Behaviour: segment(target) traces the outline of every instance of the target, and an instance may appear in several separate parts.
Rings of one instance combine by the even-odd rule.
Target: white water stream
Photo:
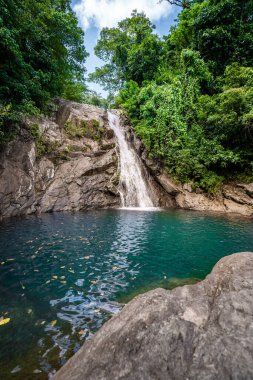
[[[118,116],[112,113],[108,112],[109,123],[111,127],[115,133],[118,143],[119,150],[120,156],[120,191],[122,206],[127,208],[131,207],[150,208],[154,207],[153,201],[151,199],[148,193],[148,187],[142,172],[141,168],[141,164],[139,159],[135,151],[129,145],[126,138],[125,133],[120,123],[120,120]]]

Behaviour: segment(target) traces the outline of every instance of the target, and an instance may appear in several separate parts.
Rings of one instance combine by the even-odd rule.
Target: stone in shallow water
[[[249,379],[253,378],[253,273],[253,253],[246,252],[225,257],[218,262],[211,273],[205,280],[194,285],[180,287],[170,291],[163,289],[158,289],[151,291],[136,298],[125,307],[119,315],[113,318],[102,327],[91,341],[87,342],[71,360],[54,376],[54,380],[61,380],[70,379],[74,380],[89,379],[103,380],[116,379],[142,380],[171,379],[207,380]]]

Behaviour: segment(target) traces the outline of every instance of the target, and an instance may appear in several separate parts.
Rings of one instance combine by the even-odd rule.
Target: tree
[[[165,0],[168,2],[172,5],[182,6],[180,7],[184,8],[182,9],[189,8],[192,2],[191,0]],[[164,0],[160,0],[162,1]]]
[[[70,94],[70,86],[83,81],[84,63],[87,54],[84,47],[84,35],[78,24],[76,16],[72,10],[70,0],[42,0],[38,1],[28,0],[0,0],[0,146],[5,146],[9,139],[13,136],[23,114],[29,114],[47,110],[47,103],[55,96],[61,96],[65,90]]]
[[[38,108],[44,108],[47,101],[53,96],[61,95],[66,81],[75,80],[81,80],[84,72],[83,64],[87,54],[84,47],[82,30],[78,26],[77,19],[71,8],[70,0],[44,0],[40,1],[26,0],[11,0],[7,1],[0,0],[0,101],[4,103],[10,103],[14,106],[19,106],[28,101],[32,101]]]
[[[210,65],[217,74],[222,74],[225,67],[233,62],[239,62],[243,65],[253,65],[253,24],[252,20],[253,8],[253,0],[210,0],[205,2],[194,22],[193,48],[199,50],[200,54],[206,61],[210,61]]]
[[[138,13],[134,11],[129,19],[127,18],[119,23],[117,28],[105,28],[101,31],[100,38],[95,48],[95,52],[98,57],[106,62],[104,66],[98,69],[91,75],[90,79],[102,84],[105,89],[114,90],[120,89],[125,81],[132,80],[139,84],[146,80],[151,80],[155,74],[160,61],[160,55],[162,48],[162,44],[157,35],[153,34],[154,26],[146,16],[142,13]]]

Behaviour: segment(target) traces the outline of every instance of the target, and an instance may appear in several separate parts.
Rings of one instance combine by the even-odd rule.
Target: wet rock
[[[238,184],[237,186],[245,190],[246,194],[253,198],[253,183],[248,183],[250,184]]]
[[[247,252],[225,257],[218,262],[211,273],[205,280],[194,285],[188,285],[171,290],[157,289],[139,296],[125,306],[121,312],[105,324],[62,368],[52,379],[57,380],[95,380],[109,380],[114,379],[145,380],[170,379],[207,380],[253,379],[253,371],[253,253]]]
[[[185,209],[189,209],[201,211],[209,211],[218,212],[235,213],[240,214],[246,216],[253,216],[253,202],[252,198],[248,195],[244,189],[240,188],[235,184],[233,185],[226,185],[222,187],[222,189],[212,196],[204,193],[199,193],[198,191],[194,191],[190,192],[184,188],[176,196],[176,202],[178,207]]]
[[[157,176],[156,175],[156,179],[159,183],[166,191],[167,193],[171,195],[175,195],[179,193],[180,191],[178,187],[167,175],[163,173]]]

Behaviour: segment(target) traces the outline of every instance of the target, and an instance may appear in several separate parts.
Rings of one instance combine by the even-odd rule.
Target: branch
[[[191,0],[166,0],[168,2],[172,5],[175,5],[180,6],[185,9],[190,7]],[[160,2],[164,1],[164,0],[160,0]]]

